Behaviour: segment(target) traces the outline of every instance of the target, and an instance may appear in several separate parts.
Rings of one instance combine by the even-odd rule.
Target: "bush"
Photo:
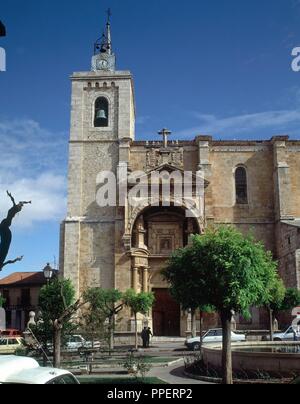
[[[145,357],[141,356],[136,357],[132,351],[127,355],[125,361],[120,365],[127,370],[129,374],[133,375],[136,379],[140,378],[145,379],[147,373],[151,370],[152,366],[148,363],[147,363]]]

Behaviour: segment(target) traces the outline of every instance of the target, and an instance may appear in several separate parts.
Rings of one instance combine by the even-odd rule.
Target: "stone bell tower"
[[[65,278],[71,279],[78,295],[86,286],[100,286],[104,288],[115,288],[115,241],[122,230],[122,219],[116,207],[108,207],[102,208],[96,203],[97,185],[97,175],[103,171],[110,171],[116,174],[119,165],[128,166],[130,155],[130,142],[134,140],[135,132],[135,106],[132,74],[128,71],[122,71],[116,70],[116,58],[113,50],[110,18],[111,14],[109,10],[105,33],[95,44],[91,71],[74,73],[71,77],[72,84],[71,121],[69,156],[68,199],[68,207],[67,216],[61,227],[61,243],[60,266]]]

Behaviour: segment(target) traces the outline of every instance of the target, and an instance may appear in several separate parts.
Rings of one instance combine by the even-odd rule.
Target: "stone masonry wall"
[[[280,235],[277,246],[278,250],[278,256],[279,268],[280,274],[283,279],[286,286],[287,287],[295,288],[296,287],[300,289],[300,228],[293,225],[289,225],[284,223],[280,223],[278,231]]]

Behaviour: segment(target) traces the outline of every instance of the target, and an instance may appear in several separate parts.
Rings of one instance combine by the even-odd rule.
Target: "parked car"
[[[100,349],[100,342],[98,341],[88,341],[80,335],[72,335],[67,338],[66,347],[67,351],[75,351],[89,349],[93,349],[97,350]]]
[[[20,331],[16,329],[8,329],[0,331],[0,337],[21,337],[22,335],[21,331]]]
[[[43,368],[39,366],[38,362],[31,358],[11,356],[0,357],[0,384],[23,384],[27,385],[34,384],[32,385],[57,384],[79,384],[79,381],[69,371],[52,368]]]
[[[295,327],[291,326],[284,332],[280,333],[274,333],[273,338],[274,341],[294,341],[295,339],[295,335],[294,328]],[[265,340],[270,340],[270,336],[268,336],[263,339]]]
[[[203,342],[204,344],[215,343],[222,343],[223,339],[223,334],[222,329],[211,329],[206,332],[203,336]],[[194,337],[196,338],[191,338],[186,340],[185,345],[189,350],[193,350],[196,351],[200,349],[200,337]],[[246,335],[242,334],[239,334],[232,332],[231,335],[232,342],[245,342],[246,340]]]
[[[15,354],[15,353],[19,347],[20,348],[24,346],[24,342],[23,338],[19,337],[2,337],[1,335],[0,340],[0,355],[8,355]]]

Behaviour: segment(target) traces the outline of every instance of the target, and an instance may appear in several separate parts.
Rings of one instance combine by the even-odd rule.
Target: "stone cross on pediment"
[[[163,129],[159,132],[157,133],[162,136],[163,136],[163,147],[166,148],[168,147],[168,136],[170,136],[172,132],[165,128]]]

